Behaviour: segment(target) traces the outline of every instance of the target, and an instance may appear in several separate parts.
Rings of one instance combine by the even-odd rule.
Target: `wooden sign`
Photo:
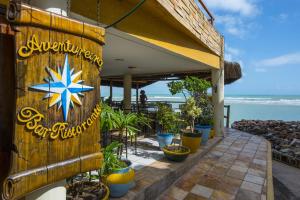
[[[14,40],[14,56],[7,59],[12,59],[14,65],[0,66],[7,68],[9,72],[14,74],[14,87],[10,88],[14,93],[15,98],[7,101],[13,102],[15,115],[11,127],[7,127],[11,134],[10,156],[11,160],[9,171],[3,183],[3,199],[13,199],[21,197],[35,190],[44,186],[86,171],[98,169],[101,165],[102,157],[100,150],[100,125],[99,121],[100,109],[99,103],[100,99],[100,79],[99,72],[102,66],[102,46],[104,42],[104,29],[90,25],[21,4],[10,3],[7,18],[15,31]]]

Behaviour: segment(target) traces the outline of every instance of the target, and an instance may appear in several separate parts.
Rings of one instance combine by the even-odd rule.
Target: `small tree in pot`
[[[177,81],[173,81],[168,84],[169,89],[172,95],[182,93],[185,98],[186,102],[183,106],[184,110],[183,109],[183,114],[188,122],[192,122],[190,128],[191,126],[191,132],[184,132],[182,138],[183,144],[191,148],[191,153],[197,151],[199,144],[201,140],[201,134],[196,134],[194,131],[194,125],[195,119],[203,114],[203,109],[206,109],[205,106],[201,107],[201,103],[202,99],[207,97],[207,89],[211,87],[211,85],[208,81],[191,76],[192,77],[187,77],[183,80]],[[196,130],[200,130],[199,129],[196,125]],[[188,100],[188,94],[190,97]],[[188,112],[190,116],[187,115]],[[189,112],[186,111],[189,110]]]
[[[195,119],[199,116],[200,116],[202,112],[201,108],[199,108],[196,104],[195,99],[193,97],[189,97],[186,102],[181,108],[182,115],[183,115],[186,121],[190,126],[190,129],[192,133],[194,133]]]
[[[157,136],[160,148],[162,148],[168,145],[170,145],[173,139],[175,133],[179,132],[178,124],[179,120],[179,116],[177,112],[176,114],[169,105],[162,103],[157,103],[158,109],[156,117],[157,120],[159,125],[160,125],[160,130],[157,134]]]

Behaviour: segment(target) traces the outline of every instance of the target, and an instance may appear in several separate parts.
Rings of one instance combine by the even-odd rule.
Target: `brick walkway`
[[[230,129],[227,129],[228,136],[209,153],[202,158],[192,169],[178,180],[165,192],[161,195],[159,199],[164,200],[191,200],[214,199],[227,200],[225,199],[252,200],[272,199],[272,192],[268,192],[267,187],[272,191],[272,178],[270,170],[271,160],[269,155],[271,154],[268,142],[262,138],[238,131]]]

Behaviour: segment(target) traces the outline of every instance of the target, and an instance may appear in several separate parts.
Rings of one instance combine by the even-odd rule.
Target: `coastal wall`
[[[300,168],[300,121],[293,121],[271,120],[242,120],[240,121],[236,121],[232,124],[232,128],[236,129],[257,135],[263,136],[265,138],[270,141],[272,145],[273,159],[277,160],[296,167]]]
[[[192,33],[206,45],[211,50],[216,54],[220,56],[222,53],[222,47],[223,43],[222,41],[222,37],[216,30],[213,25],[209,22],[196,3],[195,0],[156,0],[167,10]]]

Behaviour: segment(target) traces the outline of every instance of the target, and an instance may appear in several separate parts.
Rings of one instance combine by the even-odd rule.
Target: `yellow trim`
[[[134,179],[135,174],[133,169],[131,167],[127,173],[123,173],[117,174],[119,173],[111,174],[107,177],[107,180],[106,178],[108,184],[124,184],[128,183]]]
[[[168,12],[157,2],[153,0],[148,0],[138,10],[118,24],[116,28],[146,42],[150,43],[175,53],[202,63],[216,69],[220,68],[220,57],[215,54],[198,39]],[[138,0],[128,0],[124,1],[114,0],[102,1],[100,8],[100,19],[102,24],[110,24],[121,17],[137,4]],[[76,0],[72,0],[71,11],[91,19],[97,20],[97,4],[96,0],[85,0],[85,6],[82,6],[82,1]]]
[[[171,151],[167,150],[165,146],[163,149],[163,152],[170,154],[177,155],[185,155],[190,153],[190,149],[187,147],[185,147],[189,150],[188,151],[183,153]],[[169,145],[172,146],[176,146],[174,145]]]

